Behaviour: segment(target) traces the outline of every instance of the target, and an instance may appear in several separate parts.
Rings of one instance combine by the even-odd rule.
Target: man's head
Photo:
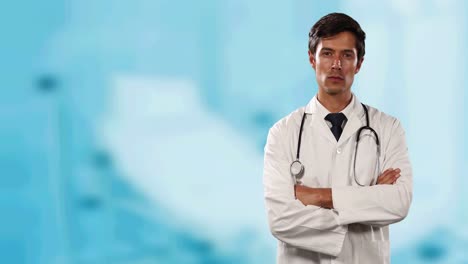
[[[309,59],[312,66],[315,69],[317,81],[320,89],[331,95],[349,91],[354,79],[354,75],[359,72],[365,53],[365,33],[357,22],[347,15],[339,13],[331,13],[321,18],[312,28],[309,34]]]

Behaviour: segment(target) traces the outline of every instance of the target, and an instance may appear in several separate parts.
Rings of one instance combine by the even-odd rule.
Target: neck
[[[329,111],[332,113],[337,113],[341,111],[351,102],[352,96],[351,92],[350,91],[337,94],[329,94],[325,92],[324,92],[319,89],[317,97],[318,101]]]

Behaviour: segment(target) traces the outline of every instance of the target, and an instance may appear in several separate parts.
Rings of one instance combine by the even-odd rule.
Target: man
[[[355,20],[345,14],[333,13],[321,18],[312,28],[309,34],[309,61],[315,72],[319,91],[306,106],[298,109],[279,121],[270,129],[265,148],[263,183],[266,206],[271,233],[278,239],[277,263],[356,263],[367,264],[390,263],[389,225],[406,218],[412,199],[412,171],[403,129],[398,120],[372,107],[360,103],[351,90],[354,77],[359,71],[363,63],[365,51],[365,34]]]

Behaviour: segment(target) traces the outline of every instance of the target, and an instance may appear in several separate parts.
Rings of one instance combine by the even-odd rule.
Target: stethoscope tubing
[[[369,117],[367,106],[361,103],[365,112],[366,120],[366,125],[361,127],[358,131],[356,137],[356,145],[355,149],[353,167],[354,181],[360,186],[366,186],[357,181],[356,175],[356,170],[355,172],[356,167],[357,153],[360,138],[362,131],[367,130],[371,131],[371,132],[375,137],[377,148],[377,169],[380,173],[380,141],[377,132],[370,126],[370,122]],[[304,111],[301,122],[299,134],[297,151],[296,156],[296,160],[291,163],[290,168],[290,172],[294,182],[296,184],[300,183],[299,177],[300,178],[304,172],[304,167],[300,160],[300,152],[302,136],[303,128],[306,116],[306,112]],[[299,170],[293,168],[296,163],[298,167],[299,165]],[[370,184],[372,185],[374,178]],[[293,173],[293,170],[298,171]]]

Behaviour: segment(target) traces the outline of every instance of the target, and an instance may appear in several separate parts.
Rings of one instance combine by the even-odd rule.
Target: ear
[[[316,61],[314,55],[315,54],[311,54],[313,53],[309,50],[308,53],[309,57],[309,61],[312,66],[312,67],[315,71],[316,67]]]
[[[359,72],[363,62],[364,61],[364,57],[363,57],[358,61],[357,66],[355,71],[355,75],[356,74]]]

